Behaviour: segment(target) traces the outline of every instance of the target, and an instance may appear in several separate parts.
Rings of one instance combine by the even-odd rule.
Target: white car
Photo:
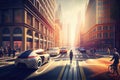
[[[46,62],[48,62],[50,58],[49,54],[46,54],[43,49],[38,49],[40,50],[32,50],[34,51],[30,50],[25,51],[18,56],[15,61],[15,66],[18,67],[25,67],[30,68],[37,69],[43,64]]]
[[[50,53],[50,56],[54,56],[59,54],[60,50],[59,48],[55,47],[56,48],[52,48],[48,49],[47,53],[48,52],[49,55]]]
[[[82,47],[78,49],[80,50],[79,51],[82,53],[86,53],[86,49]]]

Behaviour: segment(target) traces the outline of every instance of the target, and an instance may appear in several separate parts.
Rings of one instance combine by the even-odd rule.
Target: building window
[[[29,30],[27,31],[27,35],[32,36],[32,32],[33,31]]]
[[[43,35],[41,33],[40,38],[43,39]]]
[[[45,26],[43,26],[43,33],[45,33]]]
[[[23,11],[20,9],[16,9],[18,10],[14,10],[14,22],[17,23],[22,23],[23,21]]]
[[[97,30],[102,30],[102,27],[100,26],[98,26]]]
[[[108,33],[103,33],[103,37],[105,38],[108,38]]]
[[[4,28],[2,31],[3,34],[10,34],[9,28]]]
[[[47,35],[47,28],[45,28],[45,32]]]
[[[32,14],[31,16],[28,12],[27,15],[27,24],[33,26],[33,24],[32,21],[33,23]]]
[[[35,33],[35,37],[39,38],[37,37],[39,37],[38,33]]]
[[[29,37],[27,37],[27,42],[26,46],[27,50],[30,49],[32,49],[33,45],[32,43],[33,39],[32,36],[32,32],[33,31],[29,30],[27,31],[27,35],[29,35]],[[31,36],[31,37],[30,38],[30,36]]]
[[[33,4],[34,4],[34,0],[30,0]]]
[[[103,29],[104,30],[108,30],[108,26],[104,26]]]
[[[12,14],[11,10],[3,10],[3,14],[2,15],[3,19],[3,23],[11,23],[12,21]]]
[[[40,2],[36,1],[36,5],[34,5],[38,8],[36,9],[39,9],[39,3]]]
[[[15,28],[13,32],[15,34],[22,34],[22,32],[21,28]]]
[[[41,26],[42,26],[40,22],[39,30],[41,31]]]
[[[112,30],[113,30],[113,26],[110,26],[109,29]]]
[[[35,28],[39,29],[39,21],[35,19]]]
[[[110,38],[113,38],[114,37],[114,33],[112,31],[110,34]]]
[[[98,38],[102,38],[102,34],[100,33],[98,34],[97,35]]]

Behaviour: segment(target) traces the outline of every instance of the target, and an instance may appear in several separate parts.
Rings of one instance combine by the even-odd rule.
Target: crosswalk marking
[[[82,64],[79,63],[79,65],[81,65],[79,68],[80,68],[80,72],[82,79],[82,80],[86,80],[86,78],[83,68],[82,69]]]
[[[63,67],[59,75],[57,80],[61,80],[62,76],[66,66],[68,66],[66,65],[65,64],[67,63],[64,63],[65,66],[63,66]]]
[[[57,80],[86,80],[86,78],[82,67],[78,65],[80,64],[75,60],[75,62],[74,60],[71,64],[69,63],[68,62],[67,64],[68,61],[65,62],[67,63],[65,66],[63,67],[61,71]]]

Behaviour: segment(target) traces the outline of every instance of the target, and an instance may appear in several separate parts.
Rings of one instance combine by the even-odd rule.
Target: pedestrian
[[[0,57],[4,56],[3,55],[2,49],[0,47]]]
[[[94,47],[93,52],[94,57],[96,57],[96,49]]]
[[[12,52],[13,56],[14,59],[16,51],[14,48],[13,48]]]
[[[70,63],[72,63],[73,53],[71,49],[69,56],[70,56]]]
[[[12,52],[10,45],[8,48],[8,57],[12,56],[11,55],[11,50]]]
[[[0,49],[0,52],[2,58],[4,55],[4,51],[2,46]]]
[[[110,54],[110,49],[108,47],[107,52],[109,56]]]
[[[7,49],[8,48],[4,47],[4,56],[6,57],[8,53]]]

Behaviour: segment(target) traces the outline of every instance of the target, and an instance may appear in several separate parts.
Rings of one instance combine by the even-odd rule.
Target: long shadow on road
[[[43,74],[37,74],[39,75],[26,79],[29,80],[57,80],[58,77],[61,70],[63,66],[59,66],[57,67],[56,67]]]
[[[15,65],[8,65],[10,66],[1,67],[0,70],[0,80],[23,80],[35,71],[35,70],[23,68],[21,69],[16,68]]]
[[[110,76],[110,73],[106,71],[106,72],[101,73],[97,74],[93,72],[93,71],[89,69],[84,67],[85,74],[87,79],[85,80],[117,80],[115,79],[113,78],[115,77]],[[116,79],[118,80],[120,79]]]

